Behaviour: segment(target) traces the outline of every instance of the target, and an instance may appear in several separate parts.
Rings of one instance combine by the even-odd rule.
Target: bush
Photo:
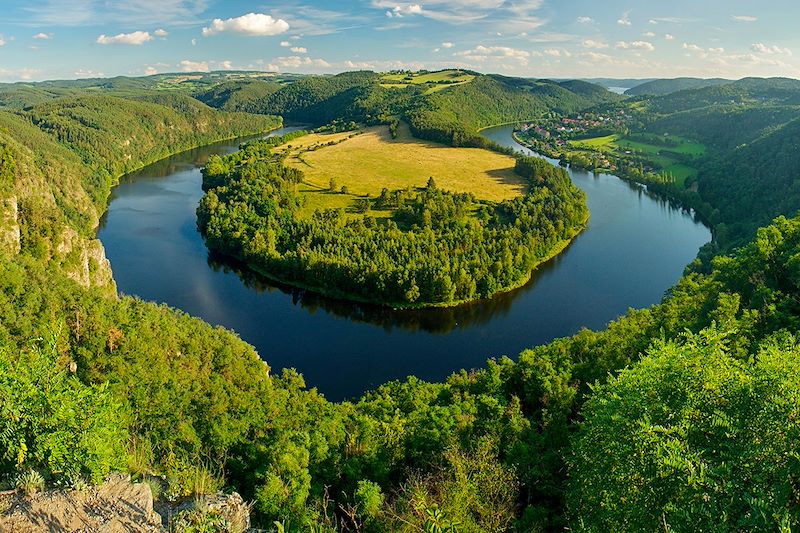
[[[744,362],[728,355],[728,338],[714,328],[689,337],[684,344],[659,342],[641,362],[597,390],[584,409],[585,423],[576,439],[570,467],[571,479],[570,506],[577,531],[777,531],[800,522],[800,510],[797,503],[800,466],[797,448],[800,431],[800,349],[792,340],[782,345],[771,345],[755,356],[755,363]]]
[[[108,392],[106,386],[86,386],[67,371],[69,363],[59,359],[54,343],[45,349],[35,348],[27,352],[18,352],[5,345],[0,346],[0,451],[0,472],[22,472],[37,469],[54,476],[87,475],[94,483],[98,483],[113,469],[126,466],[126,448],[128,433],[124,407]]]

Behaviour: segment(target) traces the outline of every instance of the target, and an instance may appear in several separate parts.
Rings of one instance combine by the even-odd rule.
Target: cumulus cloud
[[[281,41],[280,44],[281,47],[287,47],[285,48],[291,47],[291,43],[288,41]]]
[[[470,61],[483,62],[489,60],[506,60],[510,59],[516,61],[522,65],[526,65],[531,54],[530,52],[503,46],[489,46],[479,45],[473,49],[456,53],[455,56],[459,57],[463,57]]]
[[[630,26],[632,25],[631,21],[629,17],[630,12],[628,11],[623,14],[621,18],[617,20],[617,24],[621,26]]]
[[[151,66],[147,66],[144,71],[145,76],[150,76],[155,75],[159,72],[157,68]]]
[[[202,33],[206,37],[225,32],[231,32],[238,33],[250,36],[272,36],[282,34],[289,30],[289,24],[283,19],[276,19],[269,15],[258,13],[249,13],[240,17],[225,19],[214,19],[209,27],[203,28]]]
[[[597,41],[592,39],[588,39],[583,41],[582,46],[589,49],[602,49],[610,47],[608,44],[602,41]]]
[[[787,48],[783,48],[776,45],[769,46],[762,43],[755,43],[751,45],[751,50],[755,52],[760,54],[771,55],[792,55],[792,51]]]
[[[744,22],[748,23],[755,22],[759,19],[758,18],[754,16],[744,15],[735,15],[731,17],[732,20],[738,22]]]
[[[542,53],[547,56],[559,58],[557,57],[570,57],[573,55],[569,51],[565,50],[555,49],[545,49]]]
[[[308,53],[307,48],[303,47],[291,47],[290,49],[292,53],[299,54],[306,54]]]
[[[441,45],[442,48],[448,49],[453,47],[455,45],[451,42],[443,42]]]
[[[209,72],[210,70],[209,62],[205,61],[199,61],[183,60],[178,65],[182,72]]]
[[[330,68],[332,66],[328,62],[322,59],[313,59],[309,57],[291,56],[286,56],[284,57],[278,57],[274,59],[275,64],[281,67],[286,68],[295,69],[303,67]]]
[[[399,6],[400,5],[394,6],[391,10],[387,10],[385,14],[387,18],[401,18],[408,15],[418,15],[422,14],[422,7],[418,4],[409,4],[411,5]]]
[[[577,18],[577,22],[583,24],[588,24],[594,22],[593,18],[586,16],[580,16]]]
[[[654,45],[647,41],[618,41],[615,46],[617,49],[628,50],[651,51],[654,51],[655,49]]]
[[[53,38],[53,34],[40,32],[40,33],[35,34],[32,39],[39,40],[49,40]]]
[[[656,35],[654,32],[650,31],[643,33],[643,36],[650,38],[652,38],[656,36]]]
[[[664,40],[670,41],[675,40],[675,36],[671,34],[665,34],[664,38],[666,39]]]
[[[7,42],[3,36],[1,34],[0,37],[0,47],[4,46],[8,43]]]
[[[121,33],[114,36],[107,36],[103,34],[98,37],[96,41],[98,44],[107,45],[114,44],[137,45],[141,45],[153,39],[150,33],[146,31],[136,31],[131,33]]]
[[[154,31],[154,35],[159,38],[163,38],[162,39],[166,38],[169,34],[166,30],[162,29],[158,29]]]
[[[99,78],[106,77],[104,73],[99,71],[95,71],[88,69],[80,69],[76,71],[75,70],[74,75],[79,78]]]

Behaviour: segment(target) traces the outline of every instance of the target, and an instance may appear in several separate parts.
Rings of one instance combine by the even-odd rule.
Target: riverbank
[[[365,298],[357,294],[334,290],[282,278],[267,270],[249,262],[242,256],[226,254],[215,250],[214,253],[224,257],[228,257],[244,265],[250,270],[276,283],[295,288],[309,291],[332,300],[346,301],[383,307],[397,311],[456,308],[461,306],[473,304],[486,300],[490,300],[526,286],[531,280],[538,269],[561,254],[587,227],[591,215],[587,215],[580,225],[569,238],[559,241],[546,256],[536,263],[525,277],[512,285],[498,289],[491,297],[480,299],[468,299],[445,302],[408,303],[386,302]]]

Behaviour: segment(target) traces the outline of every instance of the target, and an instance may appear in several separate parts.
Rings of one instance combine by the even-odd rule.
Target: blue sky
[[[710,77],[779,76],[800,77],[800,32],[795,31],[800,12],[798,0],[681,0],[661,1],[605,0],[382,0],[271,2],[224,0],[1,0],[0,35],[0,81],[36,80],[203,70],[248,69],[311,73],[336,72],[355,69],[440,68],[453,66],[527,77],[661,77],[694,76]]]

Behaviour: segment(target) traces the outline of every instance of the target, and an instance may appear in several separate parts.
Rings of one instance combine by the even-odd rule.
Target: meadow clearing
[[[515,161],[512,157],[478,148],[455,148],[413,138],[405,125],[401,123],[396,140],[392,139],[387,126],[370,127],[361,133],[312,134],[293,140],[275,150],[286,153],[286,164],[304,171],[305,179],[298,190],[307,196],[306,209],[347,208],[358,198],[377,197],[384,188],[391,190],[425,187],[429,178],[433,177],[438,187],[447,191],[472,193],[479,200],[497,202],[523,195],[526,191],[525,181],[514,172]],[[336,191],[330,191],[331,179],[336,183]],[[345,187],[346,194],[341,193],[341,187]]]

